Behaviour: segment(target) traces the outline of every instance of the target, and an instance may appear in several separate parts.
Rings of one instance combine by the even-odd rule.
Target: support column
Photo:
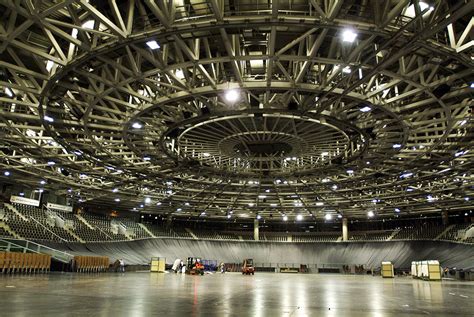
[[[259,221],[258,219],[254,219],[254,239],[255,241],[259,241]]]
[[[449,223],[449,218],[448,211],[446,210],[444,211],[442,211],[442,222],[444,226],[447,226]]]
[[[342,220],[342,233],[343,241],[348,241],[348,220],[345,216]]]
[[[172,224],[172,214],[169,214],[166,219],[166,226],[165,224],[166,229],[170,229]]]

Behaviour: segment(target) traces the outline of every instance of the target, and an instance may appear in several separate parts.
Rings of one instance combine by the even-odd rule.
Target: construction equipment
[[[244,259],[242,267],[242,274],[246,275],[250,275],[250,274],[254,275],[255,269],[253,265],[253,259]]]
[[[187,267],[188,269],[186,273],[192,275],[203,275],[204,273],[204,266],[200,258],[192,257],[188,257],[187,260]]]

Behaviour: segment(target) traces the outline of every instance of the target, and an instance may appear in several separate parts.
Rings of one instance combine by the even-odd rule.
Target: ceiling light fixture
[[[132,128],[136,129],[140,129],[142,128],[142,124],[138,123],[140,122],[136,122],[132,124]]]
[[[346,29],[342,34],[342,38],[343,42],[348,42],[353,43],[355,40],[357,36],[357,33],[350,29]]]
[[[329,221],[332,220],[332,215],[330,214],[325,214],[325,220]]]
[[[236,102],[239,98],[239,94],[238,90],[234,89],[232,89],[225,92],[225,99],[230,102]]]
[[[160,47],[159,43],[155,40],[149,40],[151,41],[147,41],[146,43],[149,48],[155,50],[160,48]]]
[[[375,215],[373,211],[370,211],[367,213],[368,217],[374,217],[374,215]]]
[[[6,94],[6,95],[10,97],[13,97],[13,93],[11,89],[7,87],[6,86],[4,90]]]
[[[303,220],[303,215],[299,214],[296,216],[296,220],[299,221]]]
[[[89,20],[85,22],[82,25],[83,28],[88,29],[94,29],[95,21],[93,20]]]

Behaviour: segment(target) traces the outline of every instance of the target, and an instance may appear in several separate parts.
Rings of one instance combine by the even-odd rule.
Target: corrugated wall
[[[67,243],[63,244],[53,243],[49,245],[55,248],[79,255],[93,254],[107,256],[113,261],[119,258],[123,258],[127,264],[144,264],[149,263],[151,257],[165,257],[167,263],[171,263],[177,258],[183,259],[192,256],[229,263],[239,263],[245,258],[253,258],[256,263],[286,263],[309,264],[363,264],[369,267],[378,267],[382,261],[392,261],[396,267],[410,267],[410,261],[430,259],[439,260],[443,267],[474,268],[474,246],[440,241],[355,242],[347,243],[284,243],[260,242],[214,241],[162,238],[123,242],[97,243]]]

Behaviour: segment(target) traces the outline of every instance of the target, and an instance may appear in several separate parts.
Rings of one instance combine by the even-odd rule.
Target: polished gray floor
[[[83,274],[58,273],[47,275],[19,276],[0,276],[0,316],[272,316],[418,316],[474,316],[474,282],[459,282],[455,281],[429,282],[406,278],[385,279],[370,276],[284,274],[262,273],[250,276],[233,273],[198,276],[153,273]]]

